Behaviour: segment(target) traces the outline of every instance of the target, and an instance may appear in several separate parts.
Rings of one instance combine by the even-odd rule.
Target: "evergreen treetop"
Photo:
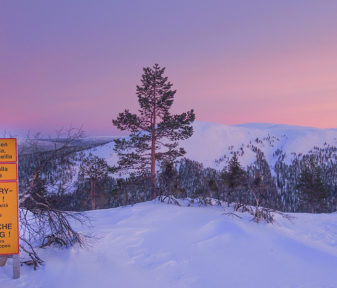
[[[118,164],[120,168],[127,169],[133,173],[150,174],[152,181],[152,187],[153,197],[156,197],[156,161],[171,161],[185,154],[185,150],[178,145],[178,140],[184,140],[192,136],[193,132],[192,122],[196,119],[193,109],[187,112],[180,114],[172,115],[170,111],[176,91],[172,89],[172,83],[164,76],[165,68],[161,68],[157,63],[152,67],[143,68],[143,74],[141,80],[141,85],[137,86],[136,92],[138,99],[139,107],[138,114],[133,114],[127,109],[118,115],[117,119],[111,121],[118,129],[130,132],[129,138],[124,138],[116,139],[114,150],[118,154],[119,158]]]

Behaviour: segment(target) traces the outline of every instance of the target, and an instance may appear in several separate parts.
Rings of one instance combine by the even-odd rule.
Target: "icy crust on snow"
[[[11,265],[0,268],[0,287],[12,288],[17,287],[33,288],[38,287],[54,288],[93,287],[121,287],[125,288],[144,287],[148,288],[167,287],[215,288],[220,287],[253,287],[264,288],[277,287],[327,288],[337,287],[336,269],[337,265],[337,213],[329,214],[292,214],[296,217],[291,221],[278,216],[276,224],[256,223],[251,221],[251,215],[239,213],[240,218],[224,215],[224,212],[232,212],[232,208],[210,207],[188,207],[171,205],[155,202],[147,202],[132,206],[86,212],[91,219],[92,227],[82,228],[82,233],[93,235],[89,247],[83,249],[76,247],[65,249],[48,248],[40,251],[47,263],[36,271],[27,266],[22,266],[22,277],[18,280],[11,280]]]

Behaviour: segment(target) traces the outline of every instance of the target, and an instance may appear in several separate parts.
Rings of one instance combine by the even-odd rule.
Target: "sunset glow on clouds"
[[[134,112],[137,108],[136,87],[139,82],[143,67],[158,63],[167,68],[166,73],[177,91],[173,110],[178,113],[191,108],[195,109],[198,120],[232,124],[251,122],[265,122],[322,127],[337,127],[337,1],[221,1],[76,1],[33,1],[5,1],[1,3],[0,16],[0,83],[1,115],[0,130],[21,130],[52,131],[65,126],[83,126],[91,135],[115,134],[110,120],[127,107]]]

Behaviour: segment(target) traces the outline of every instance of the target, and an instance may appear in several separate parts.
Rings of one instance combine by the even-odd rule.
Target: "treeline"
[[[278,150],[273,154],[276,159],[275,167],[270,167],[264,153],[254,145],[255,161],[246,167],[241,167],[240,160],[242,154],[234,152],[226,161],[223,169],[219,171],[211,168],[206,168],[200,163],[185,158],[175,163],[163,162],[158,173],[157,182],[159,195],[172,195],[177,198],[197,198],[204,199],[210,197],[238,205],[257,205],[282,211],[295,212],[329,212],[336,211],[337,203],[337,147],[326,145],[322,148],[316,147],[306,154],[292,154],[291,159],[282,150]],[[60,166],[57,161],[40,175],[39,193],[44,195],[52,205],[59,209],[80,211],[92,209],[92,196],[95,200],[95,208],[103,208],[116,207],[151,200],[151,176],[146,174],[139,176],[132,175],[128,177],[118,178],[111,170],[95,180],[95,193],[93,197],[93,179],[79,170],[83,161],[83,157],[78,157],[63,158]],[[20,179],[26,183],[31,177],[27,171],[34,170],[32,166],[37,165],[38,161],[32,162],[32,158],[27,155],[21,158],[20,171]],[[40,157],[47,157],[48,153],[42,153]]]
[[[331,212],[337,210],[337,147],[326,144],[321,148],[315,147],[306,154],[292,154],[292,160],[287,162],[285,154],[279,150],[274,154],[278,157],[274,168],[276,176],[275,182],[283,203],[285,210],[295,212],[303,211],[304,212]]]

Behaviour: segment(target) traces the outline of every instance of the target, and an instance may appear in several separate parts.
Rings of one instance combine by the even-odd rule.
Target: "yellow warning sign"
[[[15,138],[0,138],[0,255],[9,254],[19,254],[18,211],[18,197],[17,174],[17,143]]]
[[[17,180],[17,164],[15,163],[0,163],[0,181]]]
[[[1,182],[0,185],[0,254],[19,254],[18,231],[18,200],[17,182]]]
[[[0,162],[16,162],[17,160],[16,143],[16,139],[14,138],[0,138]]]

